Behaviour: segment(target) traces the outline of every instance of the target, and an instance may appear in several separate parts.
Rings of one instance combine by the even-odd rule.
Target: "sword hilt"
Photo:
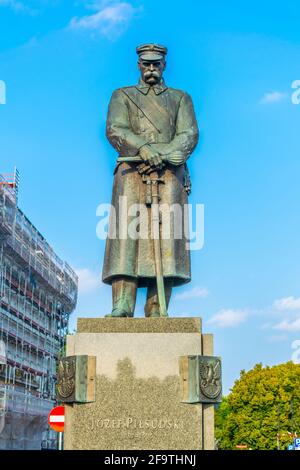
[[[151,177],[152,176],[143,174],[142,176],[142,180],[146,185],[146,198],[145,203],[147,206],[151,206],[153,202],[154,199],[156,199],[158,204],[160,199],[159,195],[158,188],[159,183],[165,183],[165,182],[164,178],[160,177],[155,177],[151,178]]]

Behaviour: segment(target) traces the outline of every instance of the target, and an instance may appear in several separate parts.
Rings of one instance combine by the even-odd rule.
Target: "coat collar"
[[[147,84],[141,79],[140,78],[138,85],[136,85],[136,88],[142,93],[146,95],[148,92],[150,88],[151,87]],[[156,95],[158,95],[166,90],[167,88],[167,87],[162,79],[160,83],[160,84],[152,86]]]

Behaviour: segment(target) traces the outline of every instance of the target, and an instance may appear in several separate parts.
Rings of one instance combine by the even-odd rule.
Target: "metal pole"
[[[58,449],[59,451],[63,450],[63,432],[59,432],[58,435]]]

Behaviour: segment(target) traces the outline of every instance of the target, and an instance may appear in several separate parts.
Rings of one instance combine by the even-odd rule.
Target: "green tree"
[[[289,433],[297,432],[300,437],[300,365],[290,362],[271,367],[264,367],[259,363],[251,370],[247,372],[241,370],[240,377],[235,383],[229,395],[225,397],[216,411],[216,437],[219,449],[236,449],[236,445],[246,444],[248,448],[260,450],[270,450],[279,448],[283,451],[292,441],[292,437]]]

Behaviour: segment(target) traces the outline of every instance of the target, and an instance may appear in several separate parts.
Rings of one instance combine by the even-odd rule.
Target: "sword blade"
[[[160,234],[159,219],[159,209],[158,180],[154,185],[152,179],[152,204],[151,208],[152,222],[152,233],[154,249],[154,257],[156,276],[158,297],[160,312],[160,317],[168,317],[166,302],[164,283],[163,270],[161,248]]]

